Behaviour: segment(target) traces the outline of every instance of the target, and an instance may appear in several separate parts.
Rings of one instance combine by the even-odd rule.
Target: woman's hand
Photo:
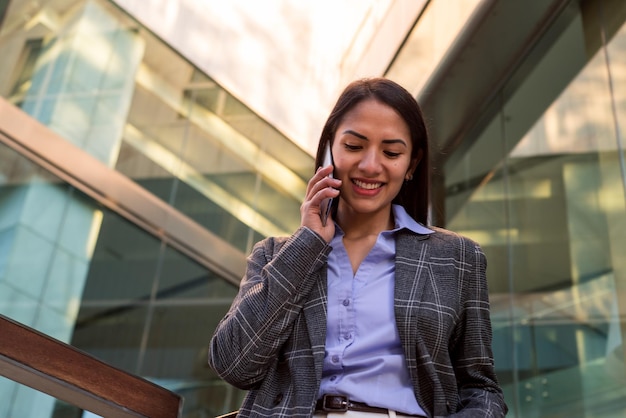
[[[316,173],[309,181],[307,187],[306,195],[300,209],[301,213],[301,226],[305,226],[317,233],[327,242],[331,241],[334,235],[335,229],[335,225],[330,215],[325,226],[322,223],[320,215],[321,211],[320,205],[323,200],[327,198],[335,198],[340,194],[338,189],[341,185],[341,180],[335,179],[328,177],[333,171],[333,165],[320,168]]]

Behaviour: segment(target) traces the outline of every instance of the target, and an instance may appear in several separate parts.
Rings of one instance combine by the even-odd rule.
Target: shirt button
[[[339,356],[337,355],[333,355],[331,359],[333,363],[338,363],[339,361]]]
[[[343,305],[347,307],[348,306],[350,305],[350,300],[348,299],[344,299],[343,301]]]
[[[346,334],[344,337],[345,340],[351,340],[352,338],[352,334]]]

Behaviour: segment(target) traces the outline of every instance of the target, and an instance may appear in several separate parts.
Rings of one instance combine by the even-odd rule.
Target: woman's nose
[[[362,157],[359,163],[359,169],[367,173],[378,173],[381,168],[381,163],[379,155],[375,152],[365,152]]]

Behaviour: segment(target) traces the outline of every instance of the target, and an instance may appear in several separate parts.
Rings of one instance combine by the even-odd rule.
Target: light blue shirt
[[[413,220],[401,206],[393,205],[392,209],[396,228],[380,233],[374,246],[353,275],[350,261],[343,243],[344,232],[337,226],[334,238],[331,242],[332,249],[328,259],[328,305],[326,347],[322,378],[319,395],[330,394],[346,395],[351,400],[366,403],[371,406],[386,408],[407,414],[426,415],[416,400],[396,325],[394,310],[395,232],[404,228],[420,234],[429,234],[434,232]]]

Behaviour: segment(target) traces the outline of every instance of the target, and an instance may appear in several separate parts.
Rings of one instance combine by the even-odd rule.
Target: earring
[[[413,179],[413,175],[412,174],[409,174],[405,177],[405,181],[411,181]]]

